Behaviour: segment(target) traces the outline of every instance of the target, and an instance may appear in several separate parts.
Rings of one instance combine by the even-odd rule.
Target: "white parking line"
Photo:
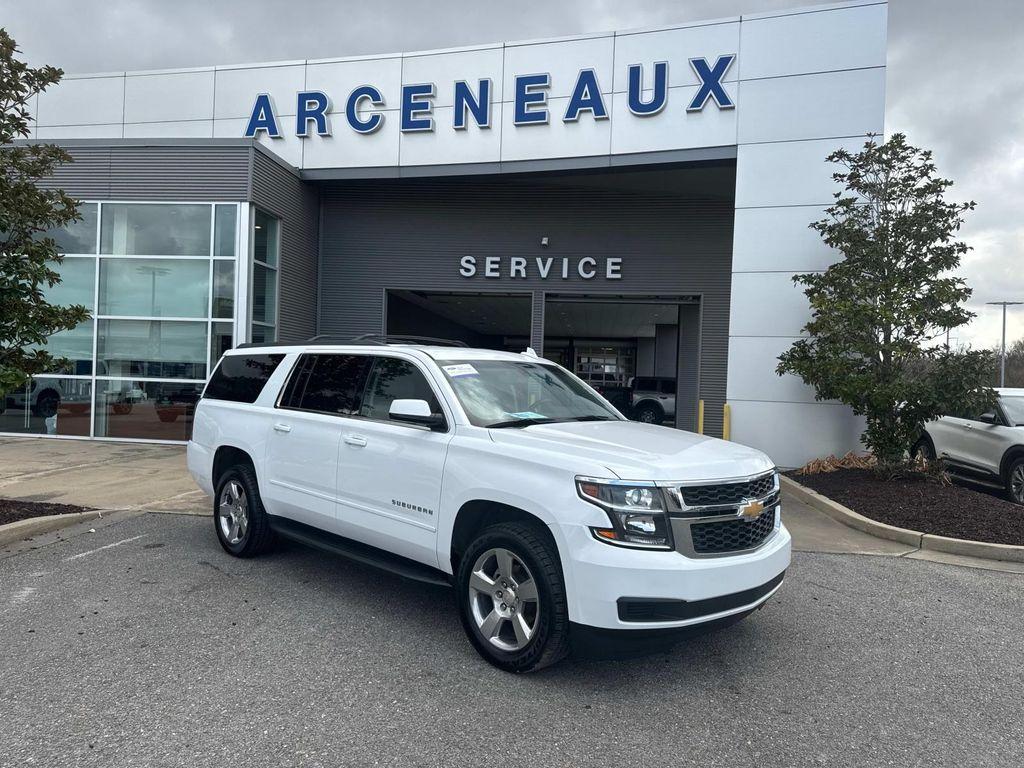
[[[64,562],[68,562],[115,547],[140,539],[148,534],[142,534],[116,542],[91,550],[73,555],[64,559]]]

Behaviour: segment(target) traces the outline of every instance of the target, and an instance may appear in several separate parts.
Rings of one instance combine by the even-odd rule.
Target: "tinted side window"
[[[247,403],[255,402],[266,383],[276,368],[284,358],[284,354],[254,355],[239,354],[224,356],[211,377],[202,397],[213,399]]]
[[[676,384],[675,380],[667,379],[660,382],[660,392],[663,394],[676,394]]]
[[[633,389],[640,391],[649,391],[655,389],[654,380],[650,378],[643,378],[637,377],[634,382]]]
[[[370,359],[365,356],[333,354],[310,355],[312,367],[298,406],[302,409],[342,415],[354,415],[359,411],[360,397]]]
[[[389,414],[391,403],[396,399],[417,399],[426,400],[430,406],[432,413],[440,413],[441,409],[429,385],[421,372],[410,362],[393,358],[376,358],[364,395],[360,415],[370,418],[385,420],[390,418]]]

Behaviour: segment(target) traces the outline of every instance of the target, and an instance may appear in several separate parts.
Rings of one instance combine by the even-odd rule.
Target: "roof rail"
[[[290,342],[269,342],[265,343],[249,342],[237,345],[234,349],[242,349],[256,347],[275,347],[298,346],[305,344],[322,344],[384,346],[398,344],[447,346],[468,347],[463,341],[421,336],[365,334],[354,337],[346,337],[329,334],[319,334],[304,341]]]

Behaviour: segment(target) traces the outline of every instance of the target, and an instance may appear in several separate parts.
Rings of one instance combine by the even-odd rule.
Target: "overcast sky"
[[[343,0],[145,1],[141,0],[0,0],[0,19],[33,64],[52,63],[71,73],[167,68],[406,51],[642,27],[812,4],[796,0],[521,0],[514,2],[465,2],[461,0],[381,0],[356,3]],[[904,131],[913,144],[932,148],[941,173],[957,182],[951,196],[979,203],[962,234],[974,250],[965,260],[962,272],[975,291],[971,306],[980,316],[968,327],[952,333],[959,341],[994,347],[1000,341],[999,308],[983,306],[989,300],[1024,300],[1024,2],[1018,0],[890,0],[886,131]],[[1008,338],[1024,338],[1024,306],[1011,314]]]

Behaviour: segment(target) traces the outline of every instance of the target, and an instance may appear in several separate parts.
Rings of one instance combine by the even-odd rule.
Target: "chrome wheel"
[[[1010,489],[1013,500],[1019,503],[1024,503],[1024,462],[1014,467],[1011,472],[1010,483]]]
[[[502,548],[495,548],[486,551],[478,557],[469,577],[469,597],[471,614],[478,629],[486,640],[502,651],[515,652],[523,649],[535,635],[539,623],[540,609],[537,585],[525,563],[512,551]]]
[[[248,506],[245,490],[237,480],[231,480],[222,488],[218,510],[220,530],[224,539],[228,544],[237,545],[245,538],[249,525]]]

